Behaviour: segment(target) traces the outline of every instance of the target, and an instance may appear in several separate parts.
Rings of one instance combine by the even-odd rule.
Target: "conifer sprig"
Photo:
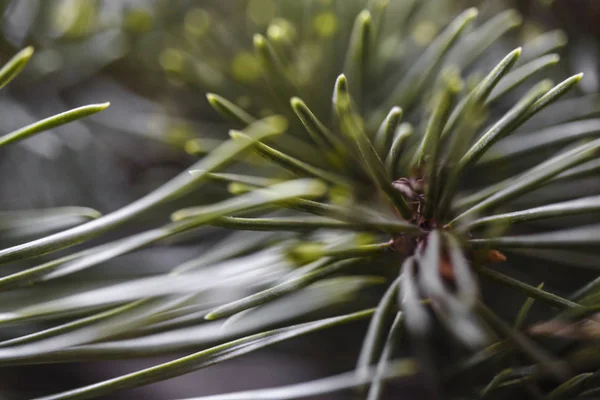
[[[251,35],[253,48],[236,55],[247,61],[247,69],[233,68],[224,94],[208,94],[208,103],[234,125],[229,136],[181,175],[128,206],[75,227],[0,251],[0,262],[5,263],[54,253],[91,239],[184,196],[203,192],[205,185],[226,185],[231,193],[223,200],[176,210],[162,226],[63,256],[0,278],[3,291],[17,287],[29,292],[139,249],[217,227],[228,233],[197,257],[165,273],[63,294],[46,300],[22,302],[0,316],[0,324],[52,321],[55,325],[0,342],[0,365],[140,357],[186,350],[192,354],[167,363],[44,398],[49,399],[90,398],[171,378],[284,341],[359,320],[370,321],[355,372],[282,388],[201,398],[297,398],[355,387],[368,400],[380,398],[388,379],[420,375],[434,396],[443,392],[447,398],[484,398],[534,390],[552,398],[573,397],[598,390],[594,374],[600,362],[596,335],[584,327],[597,322],[599,284],[564,289],[546,272],[532,283],[522,278],[535,263],[536,250],[566,250],[565,274],[596,261],[595,250],[600,242],[597,196],[582,189],[581,176],[597,176],[600,142],[595,136],[596,119],[585,119],[569,106],[580,73],[553,85],[548,68],[558,61],[556,36],[543,36],[534,51],[526,44],[504,55],[491,51],[507,31],[517,27],[520,18],[511,10],[477,26],[477,9],[463,11],[434,37],[427,37],[427,26],[417,26],[412,40],[404,26],[390,26],[389,19],[411,22],[425,2],[352,1],[346,3],[353,13],[343,28],[331,4],[316,11],[306,8],[319,44],[287,11],[305,3],[280,1],[282,16]],[[22,138],[43,128],[100,110],[96,105],[27,128],[14,138]],[[383,283],[382,297],[374,309],[359,301],[362,287]],[[502,288],[503,297],[522,296],[514,310],[489,297],[494,285]],[[572,347],[540,340],[542,333],[563,341],[567,324]],[[251,105],[224,95],[243,87]],[[544,113],[558,114],[559,124],[544,127]],[[21,66],[16,60],[3,70],[9,80]],[[331,311],[332,316],[315,320],[311,311]],[[481,59],[488,51],[496,66],[485,66]],[[333,304],[345,303],[346,314],[335,313]],[[343,42],[344,57],[329,56]],[[563,189],[565,182],[579,184],[572,190]],[[524,261],[517,251],[532,250]],[[535,308],[544,309],[543,318],[533,314]],[[391,56],[391,44],[403,49]],[[304,54],[316,50],[313,60]]]

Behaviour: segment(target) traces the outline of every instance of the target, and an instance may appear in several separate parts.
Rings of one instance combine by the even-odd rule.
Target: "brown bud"
[[[490,250],[487,254],[487,261],[490,263],[496,263],[505,262],[507,258],[506,257],[505,255],[500,252],[496,250]]]

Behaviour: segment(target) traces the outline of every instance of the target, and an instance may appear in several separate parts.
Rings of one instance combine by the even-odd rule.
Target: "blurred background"
[[[279,13],[279,0],[1,0],[0,61],[5,62],[21,48],[32,44],[37,51],[23,74],[0,94],[0,128],[3,134],[45,117],[83,104],[111,101],[109,110],[4,149],[0,164],[0,178],[4,189],[0,194],[0,210],[77,205],[92,207],[104,213],[114,210],[143,195],[189,166],[201,153],[210,150],[230,127],[206,104],[205,92],[217,92],[258,115],[270,113],[268,101],[261,102],[264,89],[257,79],[256,62],[251,52],[252,35],[257,32],[267,35],[288,34],[296,28],[287,22],[289,15]],[[354,362],[364,329],[362,324],[320,334],[319,340],[294,341],[186,376],[110,397],[114,399],[155,399],[174,398],[291,383],[347,370]],[[587,73],[580,90],[590,93],[598,91],[600,20],[600,2],[596,0],[514,0],[498,1],[430,0],[433,12],[406,29],[420,37],[433,34],[463,6],[478,5],[488,16],[509,5],[518,9],[527,21],[511,41],[530,38],[546,30],[561,29],[568,35],[570,44],[563,52],[567,68]],[[3,368],[0,374],[0,399],[27,398],[95,382],[171,359],[167,358],[93,363],[82,365],[54,365]],[[102,269],[103,279],[116,279],[124,274],[149,275],[168,269],[198,253],[198,246],[194,244],[150,249],[120,258]],[[337,18],[329,23],[307,25],[317,37],[338,36],[342,47],[354,17],[367,0],[295,0],[299,3],[310,3],[319,18]],[[319,86],[321,81],[312,81],[315,66],[308,65],[300,76],[309,85]],[[323,78],[332,83],[339,71],[332,67]],[[308,42],[302,56],[317,58]],[[2,238],[3,247],[20,238]],[[124,272],[127,264],[141,267]],[[323,363],[322,350],[329,355]],[[389,0],[398,4],[406,0]],[[412,395],[419,398],[416,388]],[[151,220],[139,222],[151,225]]]

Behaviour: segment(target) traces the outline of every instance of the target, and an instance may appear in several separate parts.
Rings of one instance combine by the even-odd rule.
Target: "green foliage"
[[[490,398],[496,396],[538,394],[552,398],[570,398],[597,391],[598,330],[584,328],[596,324],[600,285],[596,280],[583,288],[542,284],[550,275],[535,276],[535,285],[512,275],[510,265],[526,272],[514,250],[527,250],[528,261],[549,256],[533,250],[563,249],[565,274],[585,264],[597,270],[596,255],[600,238],[598,197],[584,194],[589,185],[579,179],[585,175],[597,177],[600,143],[597,120],[584,118],[570,103],[580,73],[555,85],[546,77],[559,57],[548,53],[558,46],[548,35],[502,55],[493,49],[521,20],[515,11],[507,11],[477,26],[477,9],[467,9],[448,24],[425,18],[436,4],[420,1],[346,1],[341,11],[337,1],[303,2],[248,1],[247,22],[259,32],[246,38],[254,50],[231,46],[203,61],[174,46],[160,56],[164,68],[171,77],[210,84],[209,104],[238,128],[182,174],[132,204],[69,229],[0,250],[0,263],[35,258],[80,244],[185,197],[201,204],[173,211],[165,225],[71,253],[0,278],[2,290],[17,288],[26,291],[13,307],[0,315],[0,323],[21,324],[29,333],[0,342],[0,363],[6,365],[141,357],[184,350],[194,353],[167,363],[45,398],[50,399],[89,398],[168,379],[284,341],[350,322],[371,319],[354,373],[282,388],[206,397],[201,399],[296,398],[356,387],[358,395],[375,400],[385,391],[385,380],[420,375],[433,395],[444,393],[447,398]],[[197,257],[158,276],[129,278],[36,299],[37,290],[144,247],[180,239],[184,233],[210,231],[215,225],[228,232]],[[202,48],[231,35],[202,27],[219,23],[209,7],[188,11],[184,35],[197,35]],[[71,110],[0,138],[5,144],[104,109],[104,104]],[[515,310],[492,301],[487,283],[500,285],[521,298]],[[231,195],[212,203],[189,195],[225,182]],[[31,56],[31,50],[24,50],[1,71],[0,82],[7,83]],[[386,289],[375,309],[360,301],[363,288],[386,282]],[[86,209],[53,210],[50,214],[81,218],[98,217]],[[316,311],[335,313],[338,304],[346,305],[344,314],[315,320]],[[30,322],[50,320],[50,328],[38,329]],[[546,127],[544,113],[560,121]],[[543,317],[533,316],[532,308],[543,308]],[[7,215],[9,222],[18,225],[18,217]],[[566,190],[565,182],[579,184]]]
[[[30,210],[8,211],[2,212],[0,225],[5,238],[21,239],[28,236],[47,233],[83,222],[96,219],[101,215],[98,211],[83,207],[63,207],[43,210]],[[22,128],[5,134],[0,137],[0,147],[15,143],[34,135],[102,111],[108,107],[109,103],[95,104],[79,107],[44,119]],[[27,64],[34,52],[33,47],[28,47],[15,54],[0,70],[0,87],[3,87],[12,81]]]

